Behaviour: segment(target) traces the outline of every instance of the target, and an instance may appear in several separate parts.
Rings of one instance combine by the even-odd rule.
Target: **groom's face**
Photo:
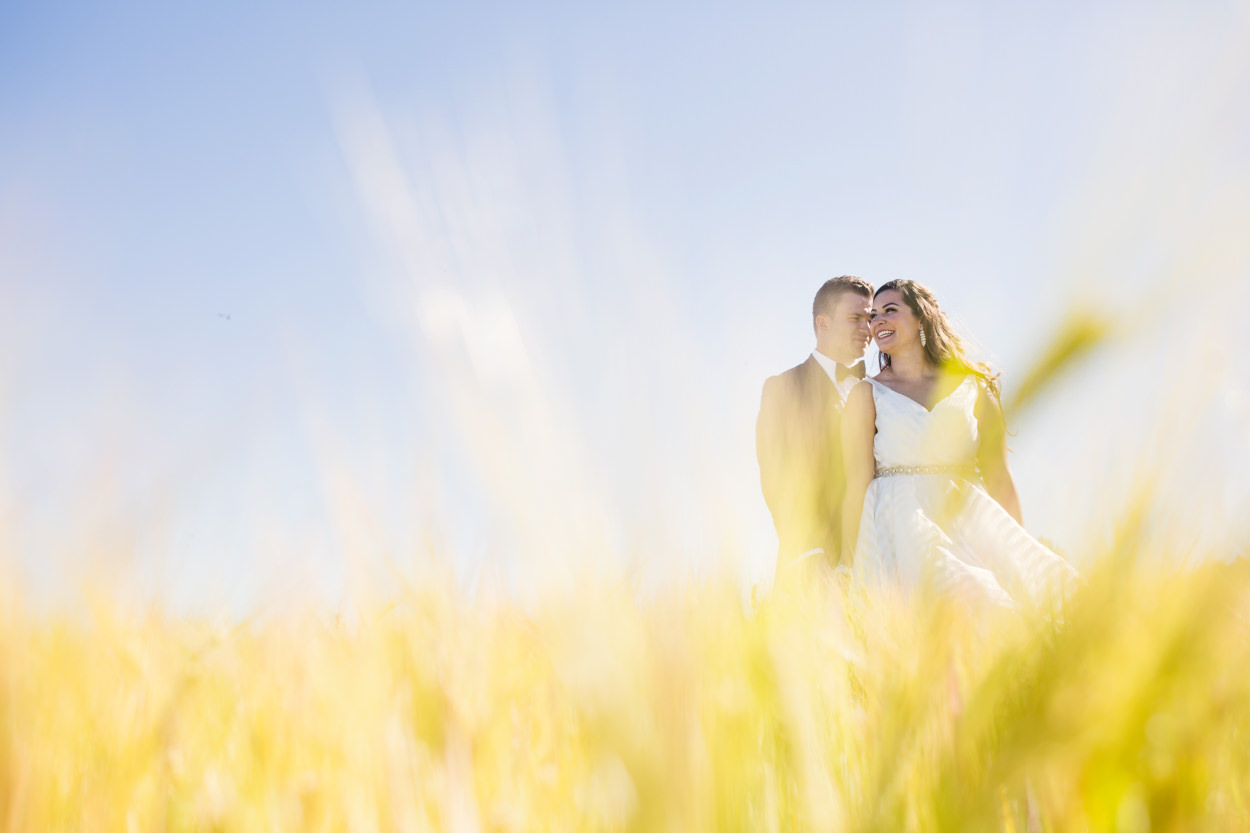
[[[818,341],[823,343],[822,352],[827,352],[842,363],[849,364],[863,357],[870,339],[871,302],[869,298],[854,292],[847,291],[842,293],[828,313],[817,317]]]

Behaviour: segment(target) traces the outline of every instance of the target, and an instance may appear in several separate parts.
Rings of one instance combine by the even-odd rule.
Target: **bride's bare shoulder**
[[[847,396],[845,407],[846,412],[863,411],[875,412],[875,405],[872,390],[872,385],[868,379],[864,379],[854,385]]]

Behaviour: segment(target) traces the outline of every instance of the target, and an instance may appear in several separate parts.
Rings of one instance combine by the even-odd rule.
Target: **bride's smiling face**
[[[901,292],[892,289],[879,293],[874,300],[871,325],[873,337],[879,350],[886,353],[893,353],[919,338],[920,323],[917,317],[903,300]]]

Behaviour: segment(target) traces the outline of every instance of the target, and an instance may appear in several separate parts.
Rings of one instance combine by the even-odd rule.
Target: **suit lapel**
[[[809,356],[807,360],[802,366],[803,370],[802,375],[803,395],[809,406],[819,407],[823,410],[831,407],[840,409],[843,404],[841,394],[825,370],[813,356]]]

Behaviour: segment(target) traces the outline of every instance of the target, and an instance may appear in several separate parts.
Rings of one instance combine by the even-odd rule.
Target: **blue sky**
[[[7,4],[0,15],[0,263],[6,476],[11,562],[54,595],[97,572],[193,605],[228,598],[243,606],[294,586],[337,599],[357,560],[415,564],[431,546],[466,580],[571,574],[569,566],[681,575],[723,558],[753,577],[768,569],[772,534],[755,484],[750,432],[763,378],[799,362],[812,345],[807,311],[816,286],[833,274],[916,278],[929,286],[1011,384],[1066,309],[1093,306],[1137,334],[1077,376],[1018,428],[1014,466],[1033,529],[1072,550],[1107,511],[1097,500],[1127,477],[1168,402],[1155,371],[1216,373],[1180,409],[1217,424],[1212,451],[1187,456],[1191,477],[1245,456],[1245,370],[1218,364],[1248,346],[1236,326],[1195,344],[1173,312],[1199,283],[1233,307],[1246,300],[1247,80],[1245,4],[1037,4],[1030,8],[962,1],[938,4],[623,4],[597,10],[570,4],[222,4],[181,10],[164,4]],[[1246,491],[1229,473],[1228,501]]]

